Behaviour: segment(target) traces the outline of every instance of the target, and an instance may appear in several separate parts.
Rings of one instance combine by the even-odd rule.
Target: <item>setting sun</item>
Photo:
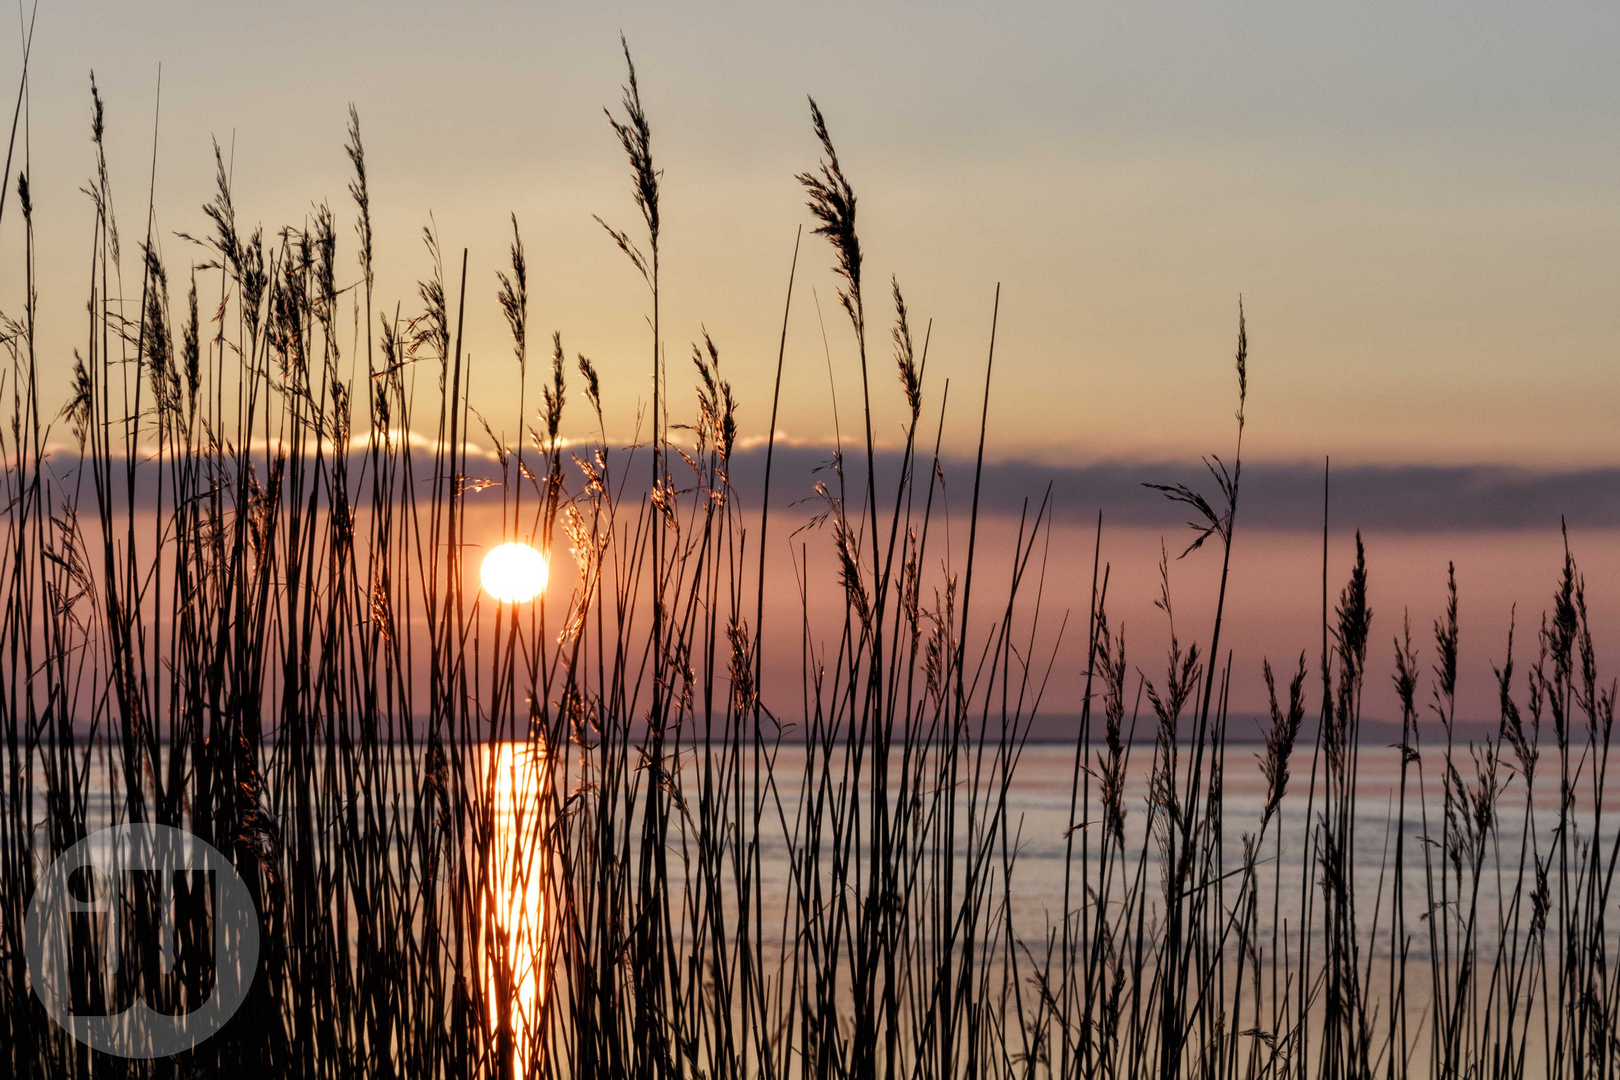
[[[502,603],[522,603],[533,599],[544,590],[548,573],[548,566],[542,554],[527,544],[512,542],[499,545],[488,552],[481,565],[481,583],[486,592]]]

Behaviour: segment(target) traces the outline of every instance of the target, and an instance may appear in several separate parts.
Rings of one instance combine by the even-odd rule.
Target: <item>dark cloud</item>
[[[1490,465],[1407,465],[1335,465],[1329,477],[1333,526],[1387,532],[1505,531],[1554,528],[1564,518],[1572,529],[1620,527],[1620,467],[1541,471]],[[1039,505],[1050,484],[1053,513],[1059,522],[1093,522],[1100,511],[1106,524],[1174,529],[1187,519],[1183,509],[1143,484],[1181,482],[1215,500],[1216,484],[1200,461],[1112,462],[1060,465],[1019,460],[985,462],[980,501],[983,512],[1008,517]],[[1239,527],[1281,530],[1321,528],[1324,478],[1321,464],[1258,463],[1244,466]],[[817,482],[837,491],[836,453],[829,446],[777,445],[773,463],[773,509],[815,513]],[[750,446],[735,453],[729,474],[740,499],[757,506],[766,456],[764,446]],[[975,462],[953,457],[940,463],[943,497],[953,515],[966,513],[972,494]],[[633,464],[629,450],[619,449],[611,455],[625,498],[644,496],[648,470]],[[900,454],[881,450],[877,456],[879,498],[891,498],[899,478]],[[846,451],[842,463],[851,504],[858,504],[864,490],[864,455]],[[51,471],[70,486],[75,462],[61,453],[51,460]],[[474,457],[468,464],[468,474],[497,477],[500,471],[492,460]],[[351,490],[362,495],[362,453],[351,458]],[[150,466],[140,468],[141,503],[156,491]],[[678,480],[694,475],[672,454],[670,463]],[[926,483],[930,461],[917,465],[918,483]],[[499,487],[468,498],[499,500]],[[571,487],[580,476],[564,454]],[[588,458],[593,448],[580,446],[572,452]],[[417,478],[428,476],[427,451]],[[645,463],[645,449],[635,459]]]
[[[1494,465],[1334,466],[1330,475],[1331,516],[1335,526],[1390,532],[1489,531],[1554,528],[1563,516],[1572,528],[1620,527],[1620,468],[1533,472]],[[980,505],[996,514],[1019,514],[1026,500],[1037,506],[1050,483],[1055,514],[1059,520],[1092,521],[1100,510],[1107,524],[1173,528],[1186,519],[1183,510],[1143,484],[1183,482],[1214,500],[1219,489],[1201,461],[1109,462],[1066,466],[1015,460],[985,463]],[[1319,529],[1322,521],[1324,476],[1322,464],[1246,464],[1242,475],[1240,525],[1248,528]],[[829,473],[810,474],[832,456],[828,450],[802,447],[777,448],[775,465],[777,490],[805,490]],[[954,509],[965,510],[972,489],[974,462],[952,459],[941,464]],[[756,450],[740,456],[733,471],[739,487],[755,482],[764,451]],[[898,454],[878,454],[879,476],[891,483],[898,475]],[[863,458],[846,459],[846,473],[854,478]]]

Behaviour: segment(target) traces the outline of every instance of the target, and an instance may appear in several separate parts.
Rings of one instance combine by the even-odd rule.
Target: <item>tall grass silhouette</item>
[[[224,162],[185,270],[164,259],[150,225],[120,235],[105,155],[103,101],[92,82],[93,234],[85,324],[64,409],[40,401],[34,310],[34,223],[26,173],[0,221],[25,236],[26,304],[3,324],[11,421],[0,433],[0,803],[0,1055],[15,1076],[556,1077],[1585,1077],[1613,1072],[1620,977],[1608,964],[1620,833],[1604,816],[1615,690],[1600,681],[1580,570],[1567,554],[1528,668],[1499,667],[1500,735],[1475,746],[1454,741],[1459,639],[1455,578],[1426,671],[1408,621],[1394,644],[1403,717],[1397,811],[1375,838],[1357,804],[1361,703],[1373,633],[1363,549],[1332,606],[1325,547],[1321,653],[1264,673],[1272,708],[1258,762],[1227,752],[1232,655],[1221,634],[1242,474],[1249,345],[1239,309],[1234,453],[1208,460],[1215,500],[1180,482],[1152,486],[1192,511],[1195,541],[1223,559],[1213,624],[1199,637],[1174,621],[1167,552],[1159,605],[1172,631],[1161,671],[1141,674],[1108,612],[1109,570],[1095,553],[1082,640],[1072,659],[1042,584],[1051,507],[1040,501],[1019,523],[1004,584],[985,596],[979,508],[996,327],[993,308],[965,549],[950,550],[941,448],[946,393],[931,384],[897,280],[888,345],[906,422],[898,472],[880,477],[871,418],[885,386],[850,181],[820,107],[809,105],[821,163],[798,177],[831,254],[862,377],[861,449],[837,453],[816,490],[815,528],[795,536],[798,595],[767,572],[774,439],[798,246],[788,276],[761,505],[749,508],[731,481],[739,408],[715,342],[697,342],[687,374],[672,376],[660,322],[661,191],[651,125],[632,64],[612,126],[630,163],[636,226],[603,226],[647,289],[653,398],[636,446],[610,445],[597,368],[553,335],[531,381],[528,268],[518,223],[495,296],[511,332],[522,438],[508,445],[470,405],[477,369],[463,351],[468,266],[424,232],[426,274],[410,301],[375,296],[371,203],[359,115],[349,113],[353,239],[327,204],[273,235],[241,224]],[[126,821],[185,827],[224,852],[250,887],[263,927],[260,964],[248,1001],[223,1032],[175,1060],[124,1061],[75,1044],[32,995],[21,935],[42,867],[96,828]],[[179,1011],[207,994],[211,906],[184,882],[170,912],[137,889],[122,920],[76,923],[71,935],[86,1013],[140,996]],[[1008,801],[1052,665],[1079,662],[1087,689],[1074,737],[1061,907],[1031,926],[1015,912],[1021,833]],[[468,515],[482,512],[553,561],[552,587],[533,605],[498,605],[477,591]],[[105,973],[106,934],[152,941],[166,919],[177,937],[172,972],[148,955]],[[799,620],[800,683],[767,679],[764,623]],[[1266,791],[1259,819],[1228,822],[1221,811],[1227,767],[1257,770]],[[837,590],[838,625],[818,636],[810,593]],[[1381,852],[1375,894],[1355,887],[1367,851]],[[810,571],[812,542],[838,569],[829,582]],[[1421,743],[1426,711],[1445,737]]]

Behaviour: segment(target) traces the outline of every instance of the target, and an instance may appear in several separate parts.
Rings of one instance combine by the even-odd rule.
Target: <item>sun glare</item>
[[[489,551],[482,562],[480,575],[482,587],[493,597],[503,603],[522,603],[532,600],[544,590],[549,568],[541,553],[527,544],[513,542],[501,544]]]

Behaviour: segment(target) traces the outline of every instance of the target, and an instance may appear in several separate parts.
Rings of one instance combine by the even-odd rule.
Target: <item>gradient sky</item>
[[[61,359],[77,342],[91,216],[79,186],[90,173],[88,74],[94,68],[108,102],[115,196],[126,233],[139,225],[146,200],[158,64],[164,72],[156,180],[159,234],[172,277],[194,255],[172,232],[198,230],[211,183],[210,136],[232,149],[239,214],[274,229],[324,198],[346,219],[345,106],[360,108],[371,163],[382,302],[410,301],[426,263],[418,237],[431,212],[448,252],[470,247],[468,338],[487,406],[505,403],[512,365],[493,295],[509,211],[518,213],[531,258],[534,324],[597,359],[626,427],[647,374],[644,292],[590,215],[632,224],[626,170],[600,108],[618,101],[621,28],[636,55],[665,181],[666,347],[676,365],[706,324],[742,397],[744,434],[762,434],[794,229],[808,218],[793,174],[816,163],[804,95],[820,100],[859,196],[881,395],[891,400],[882,285],[898,273],[919,325],[935,318],[929,376],[952,377],[956,443],[971,436],[996,282],[1003,286],[991,452],[1049,462],[1175,456],[1228,447],[1237,295],[1247,302],[1253,350],[1249,453],[1257,459],[1612,464],[1620,283],[1620,10],[1611,5],[1353,4],[650,5],[224,4],[41,3],[29,113],[47,351]],[[784,433],[813,441],[829,436],[828,373],[813,299],[819,294],[844,409],[856,393],[848,327],[836,311],[826,243],[807,240],[789,340]],[[6,78],[16,76],[21,41],[14,25],[3,40]],[[16,307],[17,274],[0,276],[0,304]],[[18,232],[7,228],[0,256],[12,267]],[[898,433],[894,412],[881,417],[879,439]]]
[[[653,5],[283,3],[241,5],[42,3],[26,115],[38,237],[44,397],[59,402],[82,326],[90,237],[89,71],[107,99],[114,193],[131,277],[150,182],[157,69],[163,65],[155,176],[157,239],[174,282],[198,253],[174,234],[207,228],[198,206],[212,195],[211,137],[231,156],[239,220],[276,230],[328,199],[342,222],[343,265],[354,268],[344,144],[347,104],[359,107],[368,149],[377,239],[379,309],[413,311],[425,223],[435,222],[452,268],[469,248],[467,346],[473,358],[474,402],[507,437],[516,435],[515,367],[494,294],[515,211],[530,253],[533,341],[555,329],[602,370],[611,439],[628,439],[650,390],[646,292],[591,215],[633,226],[627,167],[601,110],[619,101],[621,29],[636,57],[664,181],[664,336],[682,420],[688,344],[709,328],[741,400],[742,435],[763,436],[794,231],[810,221],[794,174],[817,163],[805,94],[820,101],[860,200],[880,444],[899,439],[901,410],[888,353],[887,276],[899,275],[920,337],[931,318],[929,411],[951,379],[947,450],[972,446],[996,284],[1003,286],[988,452],[1005,463],[989,505],[999,515],[1055,471],[1062,502],[1053,581],[1058,605],[1083,612],[1094,506],[1109,515],[1117,617],[1131,621],[1149,660],[1164,629],[1151,605],[1161,532],[1179,536],[1181,516],[1138,488],[1138,479],[1197,479],[1196,454],[1231,451],[1237,296],[1249,311],[1251,387],[1246,455],[1256,469],[1234,567],[1234,708],[1261,707],[1260,655],[1285,659],[1319,638],[1321,538],[1310,532],[1322,455],[1348,470],[1331,556],[1334,593],[1348,571],[1353,525],[1372,528],[1375,713],[1387,714],[1388,641],[1409,606],[1420,638],[1439,608],[1447,559],[1457,559],[1467,620],[1467,712],[1494,708],[1488,663],[1500,659],[1515,604],[1527,637],[1560,569],[1557,515],[1571,509],[1599,628],[1620,626],[1612,412],[1620,390],[1620,64],[1620,10],[1611,5],[1367,4]],[[834,434],[828,368],[849,437],[857,419],[859,375],[824,241],[807,236],[792,308],[780,431],[823,446]],[[19,233],[7,216],[0,248],[0,310],[20,310]],[[1176,566],[1195,625],[1213,596],[1208,557]],[[1072,640],[1052,706],[1072,708],[1079,658]],[[0,35],[1,77],[17,78],[21,32]],[[1479,467],[1505,464],[1566,471],[1548,484]]]

